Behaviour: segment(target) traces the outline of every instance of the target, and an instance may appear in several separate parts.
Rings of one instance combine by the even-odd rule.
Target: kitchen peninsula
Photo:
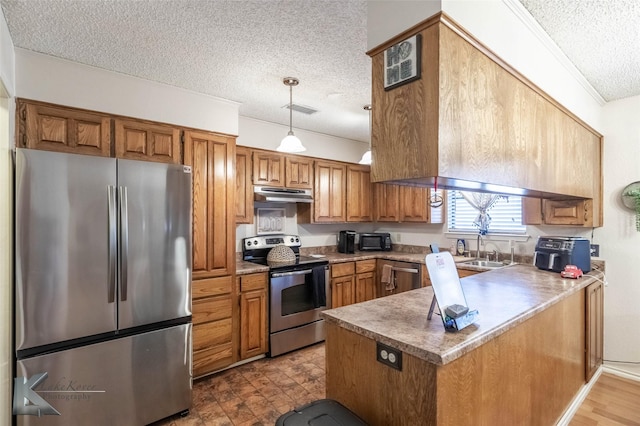
[[[427,314],[433,295],[432,289],[428,287],[323,312],[326,322],[327,398],[338,400],[370,424],[443,425],[496,424],[555,424],[585,381],[586,362],[585,348],[590,336],[585,330],[585,320],[590,316],[587,290],[603,276],[596,269],[580,280],[563,279],[556,273],[541,271],[530,265],[514,265],[461,279],[469,307],[479,310],[479,316],[474,324],[456,333],[445,332],[439,316],[427,321]],[[378,361],[378,342],[401,353],[401,371]]]

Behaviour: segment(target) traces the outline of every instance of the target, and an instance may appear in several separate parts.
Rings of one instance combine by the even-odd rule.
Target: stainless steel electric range
[[[273,357],[299,348],[323,341],[325,337],[324,320],[320,318],[319,312],[331,307],[331,297],[328,260],[299,255],[301,245],[299,236],[293,235],[267,235],[251,237],[243,239],[243,260],[263,265],[269,266],[269,305],[270,309],[269,324],[269,356]],[[271,262],[267,260],[270,249],[282,244],[290,248],[296,258],[285,262]]]

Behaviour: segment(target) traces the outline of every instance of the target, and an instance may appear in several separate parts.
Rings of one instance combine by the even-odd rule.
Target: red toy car
[[[563,278],[571,278],[575,279],[579,278],[583,276],[583,272],[581,269],[574,265],[566,265],[564,270],[560,273]]]

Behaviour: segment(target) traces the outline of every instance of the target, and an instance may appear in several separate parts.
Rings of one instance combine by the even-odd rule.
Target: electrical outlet
[[[402,352],[397,349],[390,347],[379,342],[376,342],[376,357],[378,361],[395,369],[402,371]]]
[[[599,257],[599,245],[597,244],[591,244],[590,247],[590,253],[591,257]]]
[[[396,233],[395,235],[396,239],[395,237],[397,243],[401,242],[401,233]]]

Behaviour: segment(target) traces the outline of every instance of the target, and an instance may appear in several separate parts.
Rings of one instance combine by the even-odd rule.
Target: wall
[[[16,96],[25,98],[109,113],[156,121],[235,135],[238,135],[238,103],[232,102],[168,85],[113,72],[21,49],[16,49]]]
[[[368,29],[367,40],[367,50],[371,50],[424,20],[426,18],[433,15],[441,10],[443,1],[439,0],[419,1],[390,0],[384,1],[373,1],[371,0],[367,2],[367,25]]]
[[[640,323],[640,270],[637,266],[640,243],[640,232],[636,231],[634,213],[622,204],[621,195],[624,188],[629,184],[640,180],[640,123],[637,118],[640,107],[640,96],[608,103],[604,108],[605,128],[605,165],[604,204],[605,226],[595,231],[597,240],[601,245],[601,255],[607,262],[607,277],[610,284],[605,290],[605,359],[617,361],[631,361],[637,364],[606,363],[608,365],[636,375],[640,378],[640,334],[636,330],[636,324]]]
[[[14,92],[14,55],[13,46],[4,17],[0,11],[0,369],[0,424],[10,424],[12,409],[12,392],[13,376],[12,363],[13,359],[12,340],[13,317],[12,312],[12,267],[13,251],[12,228],[13,206],[12,185],[13,165],[11,151],[13,144],[13,120],[9,120],[13,115],[12,103],[10,98]]]

